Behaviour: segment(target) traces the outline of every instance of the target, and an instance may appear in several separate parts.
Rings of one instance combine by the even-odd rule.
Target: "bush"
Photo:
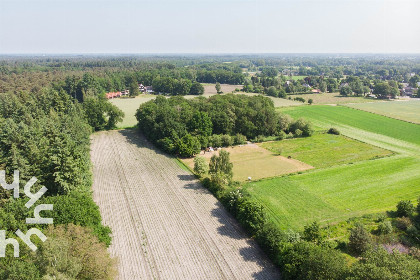
[[[222,146],[224,147],[228,147],[233,145],[233,140],[231,136],[226,134],[221,136]]]
[[[401,230],[407,230],[408,227],[412,226],[412,224],[411,220],[407,217],[401,217],[396,219],[396,227]]]
[[[293,133],[296,134],[296,130],[298,129],[302,131],[302,136],[311,136],[313,132],[312,124],[308,121],[304,120],[305,119],[300,118],[291,123],[289,130]]]
[[[310,105],[313,104],[313,99],[308,99],[308,102]]]
[[[378,222],[382,222],[386,220],[387,216],[384,214],[382,213],[378,215],[376,221]]]
[[[338,129],[334,128],[330,128],[327,132],[329,134],[340,135],[340,133]]]
[[[408,255],[401,254],[397,252],[389,253],[383,249],[379,248],[378,249],[365,252],[359,262],[355,263],[352,267],[348,280],[355,280],[362,279],[367,280],[400,279],[420,279],[420,262]]]
[[[46,235],[49,237],[45,243],[42,243],[36,253],[36,262],[45,279],[113,279],[116,275],[116,270],[115,261],[111,259],[105,245],[99,242],[97,238],[93,236],[91,230],[86,228],[70,224],[66,226],[50,226]]]
[[[253,236],[257,231],[263,227],[267,220],[265,210],[264,212],[264,207],[260,204],[256,202],[251,201],[247,199],[242,199],[238,206],[238,212],[237,216],[238,220],[248,232]]]
[[[397,213],[398,217],[408,217],[412,215],[414,213],[415,209],[414,205],[413,204],[410,200],[404,200],[397,203]]]
[[[303,133],[300,129],[296,129],[294,133],[295,136],[297,137],[301,137]]]
[[[417,206],[416,211],[417,209],[417,213],[420,217],[420,196],[417,201]],[[420,89],[419,90],[420,92]]]
[[[292,243],[300,242],[301,240],[301,234],[300,236],[299,232],[296,232],[291,229],[288,229],[285,233],[285,235],[287,242]]]
[[[379,234],[388,234],[392,232],[393,230],[392,226],[390,221],[383,221],[385,222],[381,222],[378,226],[378,230]]]
[[[40,204],[53,204],[54,210],[49,212],[48,216],[54,219],[54,225],[69,224],[78,225],[91,228],[100,241],[109,246],[111,242],[110,232],[111,233],[110,228],[102,225],[101,222],[102,221],[98,206],[94,202],[90,194],[74,192],[68,195],[49,197],[40,200]]]
[[[235,146],[236,145],[240,145],[245,144],[247,140],[245,136],[241,134],[237,134],[233,137],[234,141]]]
[[[0,279],[17,280],[40,280],[40,275],[39,271],[37,267],[34,263],[29,261],[15,258],[9,261],[3,266],[0,262]]]
[[[193,136],[189,134],[186,134],[186,135],[177,141],[175,146],[178,152],[179,156],[184,157],[191,157],[199,153],[201,149],[201,145],[197,137]]]
[[[257,232],[255,238],[259,245],[264,251],[268,256],[269,258],[274,259],[280,254],[281,243],[284,242],[285,236],[273,223],[269,222],[263,225]]]
[[[314,221],[313,223],[304,227],[303,238],[304,240],[315,243],[320,244],[325,240],[325,233],[321,228],[318,222]]]
[[[364,252],[370,248],[371,244],[371,238],[369,234],[365,229],[362,224],[357,224],[352,229],[350,233],[349,242],[349,249],[353,252],[357,254],[363,253]]]
[[[219,154],[219,156],[215,155],[212,156],[210,160],[209,167],[209,173],[211,174],[213,182],[214,181],[220,181],[224,184],[227,184],[231,182],[233,174],[232,167],[233,169],[233,165],[230,161],[230,156],[229,152],[222,150],[221,150]]]
[[[295,97],[294,99],[295,101],[299,101],[303,103],[305,103],[305,99],[301,97]]]
[[[215,135],[210,136],[209,139],[209,146],[216,147],[221,147],[222,145],[222,140],[221,135],[213,134]]]
[[[298,242],[287,247],[280,259],[280,263],[282,270],[284,279],[295,279],[310,280],[315,279],[319,280],[326,279],[324,280],[344,279],[344,278],[348,271],[345,257],[339,252],[333,249],[325,248],[316,245],[316,244],[305,242]]]
[[[286,138],[287,136],[285,132],[284,131],[280,131],[280,134],[279,132],[276,138],[278,140],[282,140]]]
[[[197,175],[201,176],[206,175],[209,169],[208,165],[204,157],[199,156],[199,157],[194,158],[194,171]]]
[[[254,140],[254,142],[258,142],[259,143],[264,141],[265,139],[266,138],[262,135],[258,135]]]

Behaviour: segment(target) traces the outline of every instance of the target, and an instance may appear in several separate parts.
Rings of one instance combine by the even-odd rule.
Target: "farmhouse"
[[[109,92],[105,94],[105,95],[107,99],[111,99],[123,96],[129,95],[129,90],[123,90],[125,91],[117,92]]]
[[[143,93],[146,92],[146,87],[144,85],[140,84],[139,85],[139,91]]]
[[[106,98],[108,99],[112,99],[117,97],[121,97],[122,96],[122,92],[109,92],[107,93],[106,94]]]

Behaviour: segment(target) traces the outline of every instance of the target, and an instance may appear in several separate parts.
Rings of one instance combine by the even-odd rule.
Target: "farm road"
[[[280,279],[279,272],[268,260],[257,245],[245,235],[237,223],[208,191],[202,187],[192,175],[178,166],[174,159],[158,151],[135,131],[123,130],[96,133],[92,137],[91,154],[94,176],[93,192],[95,201],[99,206],[105,224],[111,227],[113,234],[113,242],[109,249],[112,256],[118,258],[119,268],[119,279]]]

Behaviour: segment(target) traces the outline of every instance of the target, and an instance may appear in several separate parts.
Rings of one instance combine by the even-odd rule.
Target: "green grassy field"
[[[243,187],[255,199],[262,203],[267,209],[272,219],[283,229],[290,228],[301,230],[303,226],[315,220],[320,222],[324,225],[341,221],[356,216],[360,216],[364,214],[382,212],[393,209],[399,200],[408,199],[415,200],[420,194],[420,159],[397,156],[369,161],[365,161],[354,164],[310,171],[303,174],[275,178],[247,184]]]
[[[350,163],[392,155],[392,152],[340,135],[322,134],[316,134],[311,137],[292,139],[287,139],[282,141],[268,142],[261,144],[262,147],[276,154],[280,154],[284,156],[289,156],[311,165],[317,168],[321,168]]]
[[[365,103],[369,102],[372,103],[376,103],[377,101],[376,99],[372,99],[363,97],[351,96],[345,97],[347,96],[342,96],[337,92],[335,93],[310,94],[290,95],[292,98],[297,97],[301,97],[305,99],[307,101],[308,99],[312,99],[315,105],[316,104],[338,104],[359,103]]]
[[[157,96],[144,94],[134,98],[119,98],[111,99],[110,102],[115,105],[119,108],[125,113],[125,118],[124,116],[123,122],[117,124],[118,129],[119,128],[123,128],[135,126],[137,123],[137,121],[135,117],[136,110],[139,108],[140,104],[144,103],[155,98]]]
[[[312,158],[309,152],[305,156],[305,145],[291,145],[290,149],[297,152],[296,157],[301,153],[301,160],[309,164],[320,167],[303,173],[269,179],[245,184],[244,189],[256,200],[261,202],[268,210],[272,219],[282,228],[302,229],[307,224],[315,220],[319,221],[324,225],[340,222],[349,218],[367,214],[383,212],[395,209],[397,201],[409,199],[414,201],[420,194],[420,126],[418,125],[362,111],[340,106],[325,106],[319,105],[284,108],[280,110],[296,118],[304,117],[313,121],[318,130],[322,130],[332,127],[336,127],[346,136],[380,147],[396,152],[398,155],[372,160],[366,160],[344,165],[326,164],[322,167],[322,153],[318,154],[319,158]],[[340,159],[340,154],[333,156]],[[318,142],[315,135],[313,139]],[[313,146],[319,145],[314,142]]]
[[[345,106],[347,106],[358,109],[378,114],[386,116],[393,118],[415,123],[420,124],[420,100],[412,100],[408,101],[393,101],[381,102],[358,104],[349,104]]]
[[[338,127],[363,130],[364,131],[392,138],[416,145],[420,145],[420,126],[416,124],[413,124],[398,120],[385,117],[375,114],[354,109],[342,106],[335,106],[320,105],[316,106],[310,106],[290,107],[282,109],[281,111],[294,117],[294,118],[303,117],[313,121],[317,128],[321,128]],[[352,135],[347,135],[353,138]]]

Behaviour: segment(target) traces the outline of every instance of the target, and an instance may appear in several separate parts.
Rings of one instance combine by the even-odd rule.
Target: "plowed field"
[[[135,131],[122,130],[93,134],[91,155],[94,168],[94,181],[93,188],[95,201],[99,206],[105,224],[111,227],[113,234],[113,242],[109,249],[112,255],[119,259],[119,279],[278,279],[279,275],[277,271],[254,242],[248,238],[235,221],[214,197],[195,180],[193,176],[178,166],[174,159],[158,151]]]

